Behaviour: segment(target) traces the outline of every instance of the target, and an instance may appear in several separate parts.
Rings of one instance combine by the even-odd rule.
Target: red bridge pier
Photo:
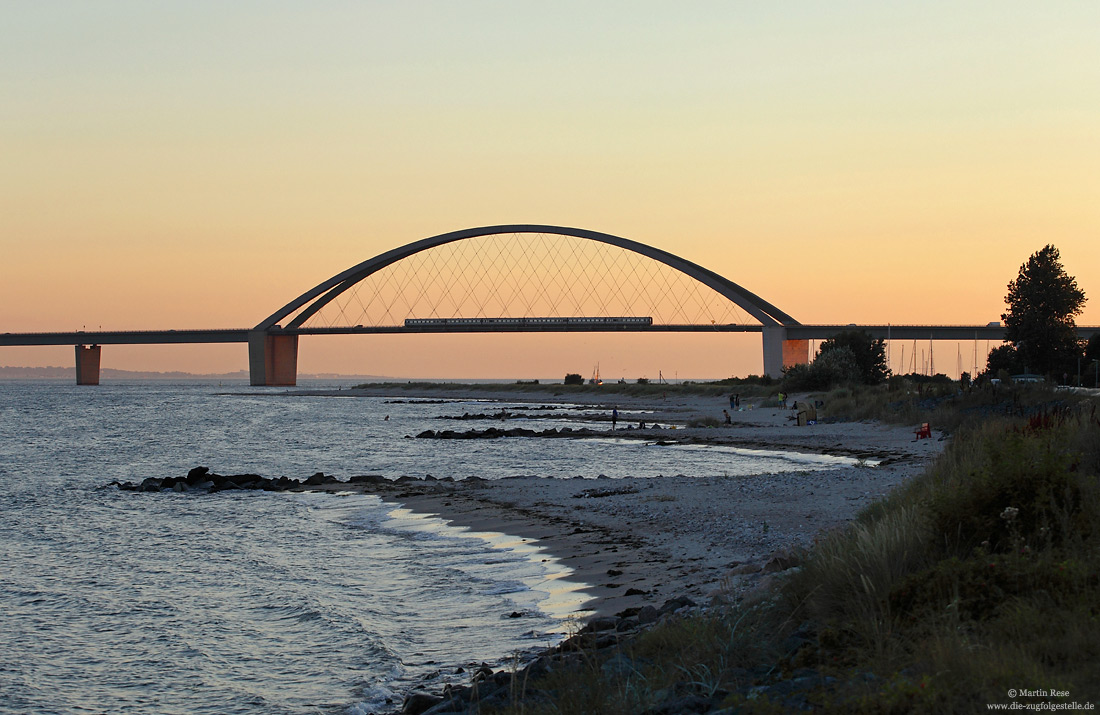
[[[250,331],[248,337],[250,384],[254,386],[296,386],[298,339],[298,335],[272,335],[263,330]]]
[[[764,325],[762,329],[763,357],[764,374],[775,379],[782,378],[785,369],[797,364],[809,363],[809,340],[803,339],[787,339],[787,326],[777,325]]]
[[[785,369],[798,364],[808,364],[810,361],[809,348],[809,340],[803,339],[784,339],[782,348],[783,368]]]
[[[88,346],[82,345],[75,345],[76,367],[76,385],[100,385],[101,346],[97,345]]]

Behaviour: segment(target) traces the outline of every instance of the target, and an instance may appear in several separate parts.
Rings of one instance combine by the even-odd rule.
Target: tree
[[[890,371],[886,364],[885,349],[885,339],[874,339],[864,331],[844,331],[821,343],[819,359],[831,350],[846,348],[851,351],[858,369],[858,379],[866,384],[878,384],[885,381],[890,375]]]
[[[848,346],[843,346],[821,351],[811,363],[794,365],[786,369],[783,382],[784,389],[788,392],[806,390],[810,391],[830,389],[835,386],[861,382],[861,375],[855,355]]]
[[[1097,379],[1100,374],[1100,365],[1095,364],[1100,361],[1100,333],[1094,333],[1088,340],[1085,349],[1084,354],[1086,366],[1091,368],[1091,374],[1093,387],[1100,387]]]
[[[1008,285],[1008,293],[1005,300],[1009,310],[1001,316],[1004,322],[1006,340],[1015,347],[1018,362],[1032,372],[1048,375],[1076,369],[1075,359],[1081,354],[1074,317],[1080,314],[1086,298],[1073,277],[1066,274],[1061,264],[1059,250],[1049,244],[1030,257],[1027,263],[1021,266],[1018,277]]]
[[[1022,368],[1019,363],[1019,357],[1014,346],[1010,344],[1004,344],[991,350],[988,355],[987,360],[986,376],[992,378],[996,378],[1002,369],[1009,374],[1022,372]]]
[[[584,385],[584,380],[581,374],[575,373],[569,373],[565,375],[564,382],[565,385]]]
[[[1100,360],[1100,333],[1094,333],[1088,340],[1086,344],[1084,355],[1086,361],[1090,362],[1094,360]]]

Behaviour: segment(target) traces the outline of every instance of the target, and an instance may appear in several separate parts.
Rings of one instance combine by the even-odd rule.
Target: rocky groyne
[[[147,492],[161,492],[166,491],[185,492],[189,491],[214,492],[229,490],[248,490],[283,491],[320,486],[324,484],[341,481],[334,477],[318,472],[305,479],[298,479],[282,476],[274,478],[253,474],[219,475],[210,471],[207,467],[200,466],[191,469],[185,477],[149,477],[138,483],[114,481],[108,484],[124,491]],[[348,483],[364,483],[374,481],[388,481],[380,476],[351,477]]]

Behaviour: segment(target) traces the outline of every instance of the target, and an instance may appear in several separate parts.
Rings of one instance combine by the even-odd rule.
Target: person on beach
[[[725,424],[731,424],[731,417],[730,413],[726,410],[724,409],[723,411]]]
[[[731,393],[729,397],[729,401],[730,409],[735,409],[736,405],[736,395]]]
[[[613,432],[616,428],[618,416],[617,408],[613,408],[612,413],[612,426]]]
[[[734,408],[739,410],[740,406],[740,401],[739,394],[735,394],[734,397]]]

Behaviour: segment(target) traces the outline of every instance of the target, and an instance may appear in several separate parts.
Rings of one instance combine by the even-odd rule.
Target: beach
[[[645,414],[645,430],[620,418],[614,436],[650,440],[658,450],[661,444],[695,444],[753,450],[796,452],[846,458],[843,465],[805,471],[735,476],[722,474],[583,479],[542,477],[536,474],[491,480],[425,477],[324,487],[368,491],[414,511],[434,515],[471,530],[500,532],[533,542],[548,556],[573,570],[570,580],[584,582],[590,599],[578,615],[612,615],[627,608],[661,604],[668,599],[685,595],[701,605],[750,597],[765,590],[774,573],[797,565],[797,551],[832,529],[845,525],[863,508],[924,469],[946,444],[937,431],[931,439],[916,439],[913,426],[894,426],[871,422],[837,422],[798,426],[791,409],[757,408],[730,412],[732,422],[714,427],[683,427],[690,421],[708,417],[724,418],[725,398],[678,393],[644,396],[601,396],[596,392],[558,396],[520,388],[491,394],[492,400],[542,405],[564,400],[606,412],[609,436],[611,409]],[[399,394],[402,399],[468,399],[471,393],[458,386],[425,390],[376,386],[358,392],[366,395]],[[551,449],[558,440],[543,440]]]

